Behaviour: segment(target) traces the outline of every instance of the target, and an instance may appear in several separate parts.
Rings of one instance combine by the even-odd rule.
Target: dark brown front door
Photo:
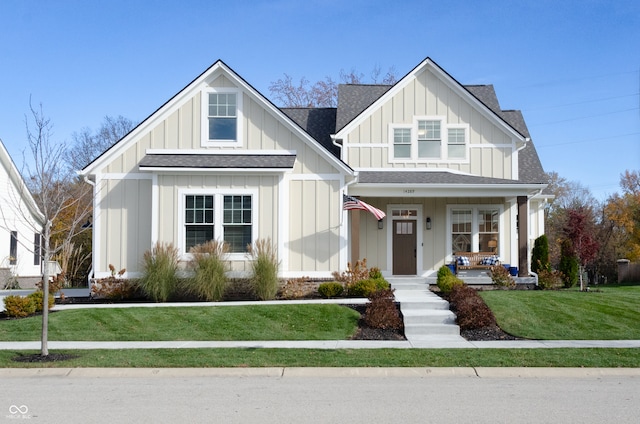
[[[417,253],[416,249],[417,241],[416,226],[417,220],[393,220],[393,275],[416,275],[416,271],[417,267],[416,263]]]

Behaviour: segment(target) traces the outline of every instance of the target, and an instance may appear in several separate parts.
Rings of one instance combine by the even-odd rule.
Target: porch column
[[[359,250],[360,216],[360,210],[354,210],[356,209],[350,211],[351,217],[351,264],[354,265],[356,261],[360,260]]]
[[[517,196],[518,210],[518,219],[519,223],[518,232],[518,277],[527,277],[529,269],[528,260],[528,219],[527,196]]]

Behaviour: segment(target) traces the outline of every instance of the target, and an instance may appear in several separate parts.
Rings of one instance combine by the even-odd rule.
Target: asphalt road
[[[0,422],[91,423],[131,422],[136,423],[466,423],[638,423],[640,419],[640,373],[634,372],[625,374],[590,372],[486,372],[463,369],[422,370],[404,369],[358,369],[348,370],[282,369],[275,368],[256,370],[111,370],[9,371],[0,372]]]

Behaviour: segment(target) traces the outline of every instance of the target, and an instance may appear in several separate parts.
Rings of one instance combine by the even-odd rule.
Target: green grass
[[[37,352],[21,352],[0,351],[0,367],[26,368],[83,367],[133,367],[137,368],[226,367],[578,367],[635,368],[640,367],[640,349],[614,349],[598,348],[564,349],[355,349],[333,350],[301,349],[255,349],[233,348],[229,349],[152,349],[130,350],[86,350],[52,351],[50,353],[65,353],[78,356],[77,358],[63,361],[40,363],[15,362],[13,358]]]
[[[232,340],[342,340],[348,338],[356,332],[359,314],[350,308],[334,305],[257,305],[253,306],[183,307],[125,308],[103,309],[83,309],[53,312],[49,315],[49,341],[131,341]],[[0,341],[40,341],[41,317],[35,316],[26,319],[0,321]]]
[[[523,338],[549,340],[640,340],[640,285],[624,286],[599,286],[596,291],[581,292],[576,289],[555,291],[485,291],[480,294],[496,316],[499,325],[504,331]]]

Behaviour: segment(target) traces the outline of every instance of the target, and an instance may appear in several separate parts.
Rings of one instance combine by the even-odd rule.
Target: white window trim
[[[454,210],[472,210],[472,229],[471,233],[472,241],[472,246],[477,246],[479,242],[479,234],[478,211],[482,209],[498,209],[498,238],[499,242],[497,250],[500,259],[504,260],[508,252],[505,249],[505,243],[506,233],[504,233],[503,218],[504,220],[504,206],[500,204],[457,204],[453,205],[447,205],[446,222],[446,246],[447,262],[453,261],[453,253],[451,249],[452,237],[451,227],[452,223],[451,217]]]
[[[243,147],[243,135],[242,131],[243,125],[243,96],[241,90],[234,88],[220,88],[208,87],[202,91],[201,96],[201,147]],[[232,93],[236,94],[236,140],[208,140],[209,128],[208,112],[209,110],[209,93],[228,94]]]
[[[179,189],[178,194],[177,211],[176,215],[178,218],[178,247],[181,260],[190,260],[193,256],[185,250],[185,212],[184,208],[186,195],[210,195],[214,196],[214,239],[223,242],[223,197],[226,195],[252,195],[252,201],[251,219],[252,223],[252,244],[256,241],[259,233],[258,222],[259,198],[257,189],[197,189]],[[247,252],[229,253],[229,260],[236,261],[247,260]]]
[[[470,128],[468,124],[448,124],[445,116],[414,116],[411,124],[399,124],[393,123],[388,125],[388,149],[389,151],[388,158],[389,163],[469,163],[470,159]],[[439,158],[422,158],[418,157],[418,121],[440,121],[441,141]],[[448,129],[465,129],[465,158],[448,158]],[[394,129],[411,129],[411,153],[409,158],[395,158]]]

